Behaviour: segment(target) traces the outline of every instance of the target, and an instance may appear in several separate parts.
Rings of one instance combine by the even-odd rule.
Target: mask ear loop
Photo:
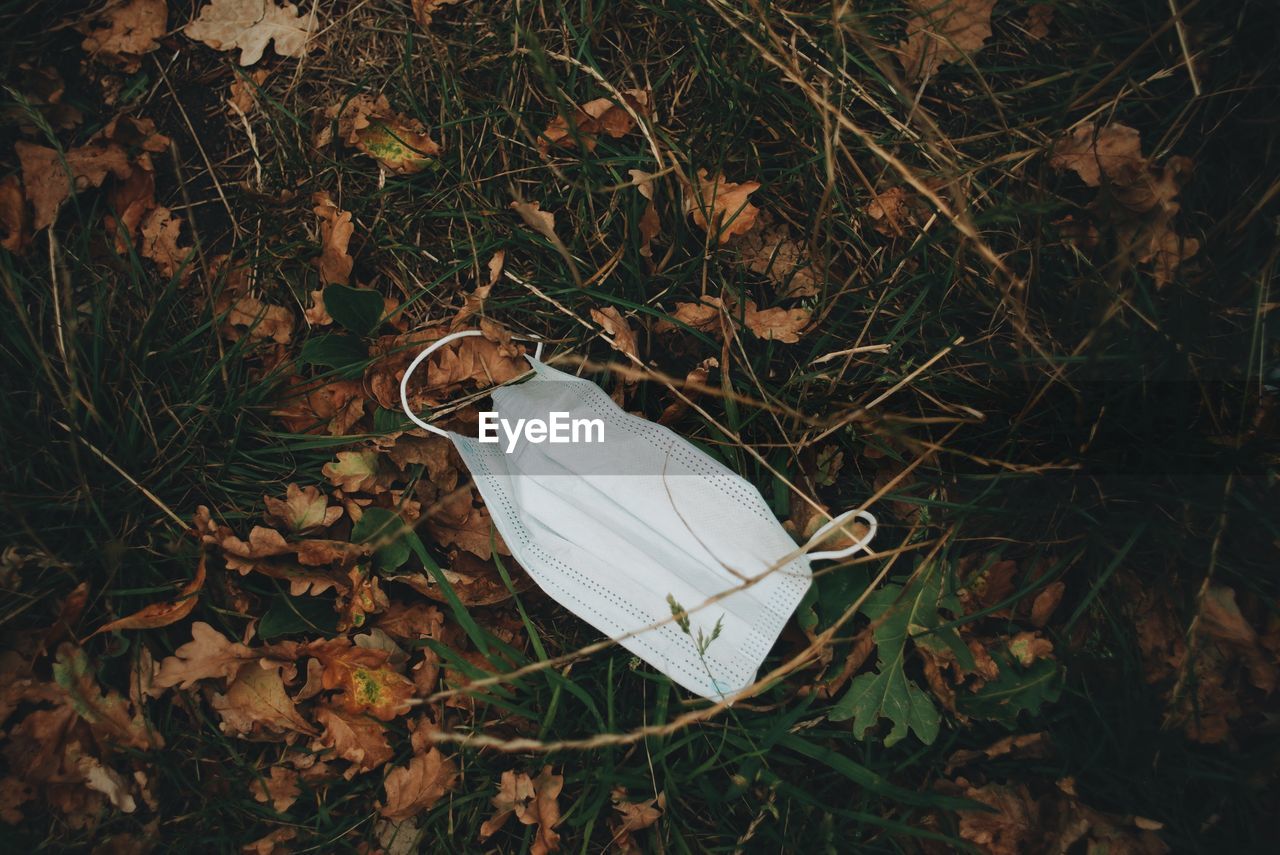
[[[415,357],[406,370],[400,382],[400,399],[403,411],[415,425],[427,431],[447,438],[449,435],[447,431],[423,421],[412,410],[408,402],[408,383],[413,373],[427,358],[444,345],[460,338],[483,335],[482,330],[464,330],[445,335],[431,344]],[[544,342],[527,336],[511,336],[516,339],[536,342],[534,359],[540,361]]]
[[[876,535],[878,526],[876,518],[870,513],[864,510],[855,510],[846,512],[833,519],[816,531],[804,547],[806,551],[813,546],[822,541],[829,532],[855,517],[863,520],[868,527],[868,531],[866,535],[851,546],[838,550],[808,553],[810,561],[844,558],[861,549],[869,551],[869,545]]]

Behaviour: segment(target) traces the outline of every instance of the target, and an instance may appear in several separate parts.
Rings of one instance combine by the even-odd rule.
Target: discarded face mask
[[[400,385],[402,407],[416,426],[451,439],[470,471],[494,523],[516,561],[550,597],[686,689],[712,701],[728,700],[750,685],[784,625],[811,585],[811,561],[842,558],[868,546],[878,527],[872,514],[857,509],[834,518],[799,548],[775,518],[756,487],[666,427],[626,413],[596,384],[549,367],[541,361],[541,342],[530,361],[534,374],[526,382],[492,389],[492,401],[500,418],[514,425],[558,414],[604,426],[602,442],[523,442],[511,448],[440,429],[420,419],[408,405],[409,377],[437,349],[458,337],[481,334],[472,330],[446,335],[422,351],[407,368]],[[807,552],[833,530],[858,516],[869,526],[866,535],[852,546],[835,551]]]

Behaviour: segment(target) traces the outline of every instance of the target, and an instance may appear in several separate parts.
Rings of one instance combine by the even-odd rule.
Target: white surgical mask
[[[781,630],[811,585],[811,561],[842,558],[867,547],[876,532],[876,519],[864,510],[844,513],[821,528],[801,550],[778,522],[756,487],[666,427],[626,413],[597,385],[541,363],[541,342],[530,361],[534,371],[529,381],[492,390],[494,409],[509,424],[567,413],[570,419],[603,421],[603,442],[516,442],[509,452],[507,437],[490,444],[427,424],[409,409],[407,395],[409,377],[437,348],[461,336],[481,334],[475,330],[449,334],[426,348],[408,367],[401,382],[401,405],[416,426],[451,439],[470,471],[494,523],[516,561],[550,597],[681,686],[709,700],[725,700],[751,685]],[[807,552],[832,530],[858,516],[869,530],[856,544],[837,551]],[[678,621],[672,618],[672,601],[685,610]]]

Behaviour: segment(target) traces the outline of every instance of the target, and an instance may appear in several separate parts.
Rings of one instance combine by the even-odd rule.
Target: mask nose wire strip
[[[861,549],[867,549],[877,533],[878,524],[876,518],[870,513],[864,510],[855,510],[843,513],[830,521],[813,534],[804,547],[805,551],[822,541],[829,532],[853,518],[861,518],[869,528],[866,535],[849,547],[839,550],[808,553],[810,561],[844,558]]]
[[[460,338],[482,335],[481,330],[464,330],[445,335],[431,344],[416,356],[405,371],[400,383],[400,399],[403,411],[414,424],[427,431],[448,438],[448,432],[422,420],[412,410],[408,401],[408,383],[413,373],[428,357],[445,344]],[[540,361],[544,343],[540,340],[524,336],[511,336],[515,339],[536,342],[534,359]]]

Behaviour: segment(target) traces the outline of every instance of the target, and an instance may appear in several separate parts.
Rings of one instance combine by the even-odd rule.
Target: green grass
[[[153,118],[176,145],[156,158],[158,199],[186,217],[196,251],[190,282],[164,281],[144,259],[112,255],[102,241],[103,194],[79,193],[24,257],[0,251],[4,544],[50,559],[25,566],[0,600],[7,635],[49,627],[65,594],[85,579],[91,595],[77,634],[150,603],[192,572],[196,547],[175,522],[205,504],[242,535],[286,483],[321,484],[320,467],[358,439],[287,435],[271,415],[281,375],[243,343],[220,342],[209,298],[226,284],[208,265],[223,252],[252,265],[263,297],[300,313],[318,284],[311,193],[326,189],[355,220],[356,279],[400,300],[414,324],[450,317],[500,249],[510,270],[580,319],[610,304],[631,317],[651,365],[678,378],[707,356],[732,360],[713,381],[738,395],[808,414],[809,422],[712,395],[698,399],[720,427],[691,412],[675,427],[756,483],[784,519],[794,496],[747,448],[808,487],[814,450],[832,444],[846,456],[839,478],[814,492],[831,509],[854,507],[874,493],[887,460],[927,460],[879,501],[882,551],[905,545],[892,580],[933,573],[951,590],[963,561],[1018,561],[1014,601],[1060,578],[1068,591],[1047,629],[1062,667],[1061,695],[1010,727],[1049,733],[1050,757],[985,761],[980,779],[1047,787],[1069,775],[1087,805],[1164,822],[1163,839],[1178,852],[1261,849],[1275,784],[1276,735],[1250,718],[1225,745],[1200,746],[1165,728],[1161,687],[1146,684],[1127,585],[1168,592],[1187,627],[1206,574],[1276,613],[1274,397],[1261,386],[1274,372],[1275,163],[1276,13],[1261,3],[1181,4],[1202,63],[1202,95],[1194,96],[1165,0],[1056,2],[1052,38],[1033,44],[1020,32],[1021,6],[998,4],[992,41],[966,65],[946,65],[922,93],[895,86],[896,64],[874,47],[900,38],[903,10],[892,4],[651,4],[530,3],[447,7],[424,33],[402,3],[377,0],[334,10],[328,50],[298,64],[274,59],[250,138],[222,106],[234,62],[178,35],[125,82],[136,113]],[[649,851],[908,851],[956,845],[955,797],[936,787],[954,750],[982,747],[1011,731],[996,721],[944,719],[938,739],[883,745],[884,727],[861,741],[808,686],[811,670],[708,722],[627,745],[526,756],[462,748],[458,789],[418,820],[431,850],[473,851],[502,771],[553,765],[563,776],[564,852],[604,849],[615,786],[640,799],[666,793],[665,818],[640,837]],[[706,335],[647,332],[680,302],[723,291],[775,305],[768,280],[717,249],[681,210],[670,173],[658,185],[662,231],[651,260],[640,256],[642,199],[627,170],[659,171],[644,135],[600,139],[594,155],[541,161],[533,141],[557,110],[604,95],[592,70],[619,88],[652,87],[655,139],[669,165],[763,183],[751,200],[808,242],[827,277],[821,295],[801,300],[821,321],[794,346],[744,337],[728,351]],[[307,789],[283,819],[247,792],[281,747],[226,738],[196,692],[147,707],[167,746],[148,761],[160,806],[78,831],[36,806],[9,835],[16,847],[71,850],[159,819],[159,848],[230,851],[285,823],[298,850],[351,851],[372,837],[384,770]],[[1193,158],[1178,223],[1204,247],[1162,291],[1106,244],[1090,254],[1066,246],[1056,220],[1081,215],[1095,192],[1051,170],[1042,154],[1051,140],[1088,115],[1138,127],[1148,156]],[[664,678],[617,649],[515,680],[481,719],[492,736],[571,740],[670,722],[689,705]],[[394,107],[420,119],[445,149],[435,169],[402,179],[344,147],[312,148],[326,108],[362,91],[385,93]],[[891,240],[872,229],[869,188],[902,183],[896,173],[777,69],[797,67],[815,91],[967,215],[1022,289],[942,216]],[[49,29],[55,11],[5,4],[0,21],[20,35],[4,48],[11,85],[21,61],[58,66],[87,119],[59,143],[79,144],[113,116],[77,68],[79,35]],[[597,639],[587,627],[535,591],[515,598],[529,645],[506,649],[488,633],[492,613],[460,614],[501,667],[560,655]],[[613,354],[591,328],[515,282],[503,280],[485,306],[485,315],[600,362]],[[288,630],[325,620],[267,577],[236,578],[260,611],[240,615],[214,571],[195,617],[239,638],[250,618],[272,611]],[[87,643],[103,683],[121,688],[140,645],[161,657],[191,637],[187,620],[169,629],[122,633]],[[823,628],[860,595],[883,563],[828,568],[819,578],[814,616]],[[515,194],[550,209],[575,267],[508,209]],[[950,346],[948,352],[868,413],[801,452],[831,419],[866,405]],[[939,618],[938,637],[969,623],[991,636],[1016,631],[1015,622],[984,614]],[[670,399],[660,383],[641,383],[628,407],[656,419]],[[531,846],[534,830],[512,822],[487,845],[515,852]],[[837,634],[837,663],[868,620],[859,616]],[[887,351],[816,363],[824,354],[880,343]],[[392,723],[400,765],[411,756],[403,718]],[[803,648],[798,634],[784,636],[771,665]],[[8,172],[16,124],[0,145]],[[924,685],[918,659],[907,657],[907,675]],[[12,89],[5,108],[24,113]]]

